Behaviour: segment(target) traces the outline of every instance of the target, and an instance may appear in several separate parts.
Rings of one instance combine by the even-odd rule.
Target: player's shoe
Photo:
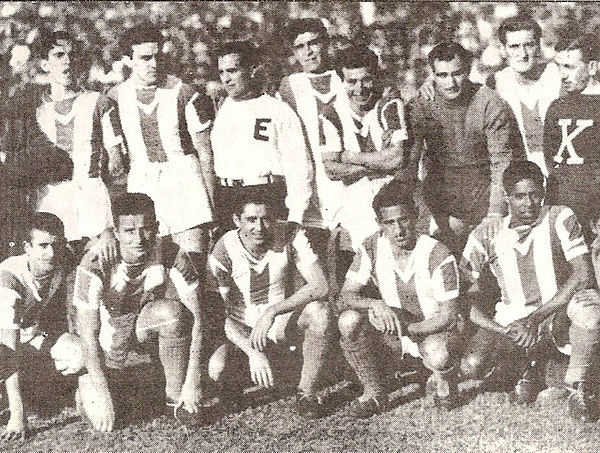
[[[313,419],[320,418],[326,415],[326,408],[324,399],[320,396],[315,394],[310,394],[302,392],[299,392],[296,397],[296,411],[300,416]]]
[[[509,400],[516,405],[532,405],[536,400],[538,395],[543,388],[542,378],[543,376],[541,367],[538,362],[532,361],[525,371],[520,379],[515,386],[513,391],[509,395]]]
[[[433,395],[434,406],[445,410],[450,411],[459,406],[459,396],[458,383],[456,379],[451,379],[436,383],[436,389]]]
[[[583,382],[576,382],[573,387],[568,389],[571,393],[568,400],[569,413],[572,419],[582,422],[596,422],[600,416],[600,411],[597,394],[590,389],[590,385]]]
[[[378,414],[385,412],[388,408],[389,403],[387,395],[382,395],[378,397],[371,397],[366,400],[362,400],[358,399],[354,401],[348,410],[347,415],[354,418],[365,419]]]

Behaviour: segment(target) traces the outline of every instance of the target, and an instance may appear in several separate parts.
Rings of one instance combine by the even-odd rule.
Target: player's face
[[[327,48],[326,50],[326,42],[315,32],[306,32],[297,36],[293,43],[294,54],[304,72],[311,73],[318,73],[322,71],[325,61]]]
[[[446,99],[451,100],[458,98],[461,94],[468,80],[466,71],[459,57],[455,56],[453,60],[447,61],[435,60],[433,64],[434,82],[436,92]]]
[[[516,184],[511,192],[507,197],[511,214],[517,222],[524,225],[533,223],[538,217],[542,204],[544,196],[544,189],[530,179],[523,179]]]
[[[152,42],[145,43],[137,44],[132,46],[132,69],[133,75],[142,86],[148,86],[155,85],[158,81],[160,74],[163,61],[163,54],[158,43]]]
[[[272,237],[272,231],[273,219],[266,204],[260,204],[248,203],[240,216],[234,215],[234,221],[239,230],[240,237],[244,243],[254,247],[259,247],[269,243]]]
[[[360,110],[366,110],[370,107],[375,96],[375,87],[374,78],[370,70],[366,66],[361,68],[342,68],[342,73],[344,82],[344,86],[349,98],[350,102]]]
[[[58,40],[56,45],[51,48],[48,53],[47,59],[42,60],[41,65],[42,69],[47,72],[51,83],[67,87],[73,84],[77,78],[78,74],[76,74],[74,62],[75,57],[72,43],[66,40]]]
[[[584,62],[581,50],[577,49],[573,50],[565,50],[557,53],[555,58],[560,70],[562,81],[562,85],[565,91],[569,93],[579,93],[585,89],[590,79],[590,74],[589,65]]]
[[[235,54],[228,54],[218,58],[218,67],[220,79],[225,89],[230,97],[235,100],[242,99],[251,91],[251,68],[244,68],[241,64],[239,55]]]
[[[64,238],[55,236],[45,231],[35,229],[31,231],[30,241],[25,241],[23,245],[28,261],[29,269],[35,277],[42,277],[51,273],[56,267],[63,252],[65,243]]]
[[[378,222],[383,233],[393,246],[403,249],[412,250],[416,243],[415,217],[413,211],[406,206],[400,205],[395,206],[384,207],[380,209]]]
[[[157,230],[157,223],[152,217],[142,214],[137,214],[133,215],[123,215],[119,217],[118,225],[116,231],[116,236],[119,242],[120,253],[123,260],[128,263],[138,263],[143,261],[151,252],[154,246]]]
[[[540,41],[535,39],[535,35],[533,30],[519,30],[506,33],[506,43],[504,46],[508,65],[519,73],[525,73],[532,70],[538,62],[540,53]]]

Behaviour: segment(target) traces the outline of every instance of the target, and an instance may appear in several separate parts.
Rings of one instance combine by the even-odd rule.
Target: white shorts
[[[128,179],[128,193],[144,193],[151,197],[154,202],[159,226],[159,235],[163,236],[181,232],[213,220],[212,210],[209,201],[208,193],[204,182],[200,163],[196,155],[185,155],[177,157],[170,157],[168,162],[162,162],[144,163],[139,165],[133,164]]]

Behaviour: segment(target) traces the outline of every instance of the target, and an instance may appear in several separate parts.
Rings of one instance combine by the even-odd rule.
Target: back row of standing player
[[[597,82],[594,78],[598,57],[593,38],[582,36],[558,42],[556,60],[546,65],[539,61],[541,29],[530,17],[520,16],[505,20],[498,33],[509,64],[482,87],[467,80],[472,58],[460,45],[447,41],[436,46],[428,56],[432,74],[430,90],[407,105],[391,89],[381,86],[376,55],[364,48],[354,47],[341,51],[334,61],[329,55],[327,31],[319,20],[304,19],[292,22],[286,32],[302,71],[283,78],[278,98],[262,93],[255,74],[261,56],[249,43],[224,43],[216,53],[220,77],[228,96],[215,112],[212,101],[167,73],[162,60],[162,34],[154,27],[138,27],[123,34],[123,48],[131,60],[132,76],[105,95],[80,89],[78,83],[78,43],[62,31],[40,37],[34,52],[51,82],[32,103],[23,103],[11,113],[37,126],[43,133],[35,136],[35,126],[23,134],[29,146],[3,147],[2,159],[6,172],[33,173],[3,187],[10,199],[6,211],[24,214],[5,218],[6,223],[25,222],[29,203],[37,210],[56,214],[63,221],[71,252],[79,258],[90,245],[104,261],[115,260],[118,253],[111,210],[111,197],[122,191],[147,194],[154,203],[161,236],[168,236],[186,253],[197,274],[203,276],[212,221],[229,230],[237,201],[249,191],[268,194],[278,217],[287,221],[290,232],[304,228],[314,251],[325,259],[331,231],[340,225],[349,232],[355,248],[379,227],[371,203],[376,193],[392,179],[412,185],[416,181],[420,159],[425,157],[424,197],[441,239],[458,254],[469,231],[477,224],[490,237],[499,229],[506,209],[503,197],[502,174],[511,161],[528,158],[552,176],[547,186],[554,203],[571,205],[591,239],[589,227],[595,215],[597,158],[594,154]],[[2,254],[9,254],[24,237],[26,228],[3,228],[3,234],[14,234],[2,242]],[[54,161],[42,166],[37,154],[46,149]],[[39,151],[28,152],[33,142]]]

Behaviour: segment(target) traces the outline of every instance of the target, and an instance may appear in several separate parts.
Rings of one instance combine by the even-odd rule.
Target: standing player
[[[316,253],[325,258],[330,230],[338,226],[340,211],[344,194],[344,183],[353,183],[368,173],[363,166],[341,162],[339,156],[343,148],[342,138],[344,133],[354,134],[353,130],[343,131],[343,124],[351,124],[352,120],[347,105],[346,93],[339,76],[333,68],[328,54],[329,38],[326,29],[319,18],[292,20],[287,29],[288,38],[293,47],[293,52],[303,71],[287,76],[282,80],[279,91],[280,97],[295,110],[302,121],[315,168],[313,197],[304,222],[307,227],[307,234]]]
[[[344,149],[339,158],[341,162],[363,167],[368,174],[356,182],[347,186],[345,198],[340,214],[340,224],[349,231],[356,249],[365,238],[378,230],[377,217],[372,208],[372,202],[375,195],[382,187],[392,179],[391,175],[401,170],[404,159],[404,144],[407,137],[403,101],[396,96],[383,94],[383,87],[379,85],[380,75],[377,56],[366,47],[355,46],[341,51],[338,55],[338,66],[348,98],[352,124],[345,125],[345,129],[354,130],[354,135],[346,134],[347,139],[344,143]]]
[[[451,42],[442,42],[433,48],[427,57],[432,70],[436,96],[433,101],[418,97],[409,104],[407,114],[412,145],[410,165],[416,175],[417,166],[425,145],[430,163],[427,169],[428,174],[424,184],[425,201],[430,209],[444,241],[455,252],[459,252],[470,229],[479,224],[491,233],[498,227],[504,208],[501,181],[502,172],[514,158],[522,157],[518,152],[522,150],[510,109],[490,88],[472,83],[467,78],[472,56],[458,44]]]
[[[217,349],[209,363],[209,374],[216,381],[222,381],[223,398],[235,390],[227,386],[235,375],[239,375],[240,359],[239,351],[243,351],[249,363],[251,377],[255,383],[264,387],[274,386],[273,372],[267,353],[270,341],[277,343],[292,339],[303,333],[303,362],[297,397],[297,409],[300,415],[308,417],[318,417],[324,415],[323,400],[316,395],[319,375],[325,364],[325,354],[331,341],[331,319],[328,304],[318,301],[327,294],[327,283],[316,256],[311,249],[303,230],[298,230],[292,239],[275,221],[271,203],[264,193],[248,191],[238,204],[234,219],[238,229],[226,233],[217,243],[209,259],[210,268],[216,279],[226,307],[225,331],[228,342]],[[296,270],[300,273],[306,283],[294,292],[293,284]]]
[[[498,37],[502,45],[501,49],[506,57],[507,67],[497,72],[488,79],[487,85],[496,90],[500,97],[509,104],[516,118],[521,135],[527,159],[537,164],[542,170],[546,176],[551,168],[546,168],[543,150],[543,134],[545,117],[550,103],[559,96],[561,87],[557,65],[552,62],[547,65],[540,60],[542,31],[539,25],[530,15],[521,14],[514,17],[508,18],[501,24],[498,30]]]
[[[373,343],[373,335],[379,333],[385,344],[401,338],[404,346],[408,337],[417,344],[425,366],[432,369],[436,386],[435,404],[451,410],[457,404],[458,396],[457,379],[459,346],[461,339],[458,327],[459,313],[457,299],[459,292],[456,260],[446,246],[431,237],[417,234],[415,228],[417,214],[411,192],[402,184],[392,182],[380,190],[373,202],[381,230],[367,239],[359,249],[352,265],[347,274],[340,298],[343,310],[338,321],[341,337],[340,342],[345,356],[364,388],[364,393],[350,410],[353,416],[365,418],[385,410],[388,400]],[[369,283],[374,284],[381,294],[381,299],[367,298],[360,293]]]
[[[571,348],[569,365],[565,380],[572,393],[569,400],[569,410],[572,418],[590,421],[597,418],[598,406],[595,389],[590,381],[592,364],[596,361],[600,339],[600,296],[596,290],[590,257],[578,222],[570,207],[543,205],[544,193],[544,177],[538,166],[531,162],[512,162],[504,173],[503,181],[511,214],[503,219],[501,228],[494,238],[485,237],[479,229],[474,230],[469,237],[460,265],[460,269],[476,302],[471,306],[471,319],[479,328],[472,339],[462,365],[463,373],[470,377],[479,377],[492,366],[500,354],[505,354],[523,373],[512,395],[516,403],[533,403],[543,385],[544,354],[563,337],[569,338]],[[496,312],[493,318],[483,309],[487,302],[477,298],[479,276],[486,266],[490,266],[501,290],[502,298],[495,306]]]
[[[600,194],[600,123],[600,83],[594,78],[597,74],[600,55],[596,37],[592,35],[581,35],[577,37],[567,37],[560,39],[556,46],[557,53],[555,59],[560,68],[565,95],[552,103],[547,112],[544,134],[544,150],[553,181],[557,192],[549,195],[551,203],[565,205],[572,208],[581,224],[587,241],[591,243],[593,237],[589,224],[597,217]]]
[[[66,276],[68,271],[63,265],[65,243],[63,223],[52,213],[39,212],[32,215],[28,231],[29,237],[23,244],[25,254],[11,257],[0,264],[0,378],[5,379],[10,417],[5,430],[0,437],[4,440],[14,440],[25,436],[27,427],[22,388],[24,378],[30,378],[32,361],[50,364],[50,358],[54,359],[56,367],[65,375],[77,373],[83,366],[83,353],[79,339],[67,332]],[[50,373],[50,368],[46,367],[44,371]]]
[[[181,406],[190,413],[198,412],[201,396],[201,369],[200,358],[202,337],[200,321],[199,280],[188,254],[179,249],[169,250],[175,244],[156,244],[157,224],[153,202],[146,194],[126,193],[112,203],[120,260],[113,266],[101,266],[97,258],[89,252],[77,269],[74,302],[77,311],[80,334],[85,345],[87,373],[79,378],[78,397],[85,416],[90,420],[94,428],[100,431],[112,431],[115,419],[114,399],[127,390],[114,385],[120,375],[128,373],[125,362],[129,351],[145,343],[158,341],[158,356],[165,375],[167,405]]]
[[[116,243],[112,229],[112,217],[108,190],[103,181],[106,176],[107,160],[113,173],[122,171],[123,141],[118,123],[116,108],[108,97],[84,89],[78,84],[85,74],[81,44],[64,31],[42,33],[34,44],[35,53],[42,70],[47,73],[50,82],[47,90],[43,91],[35,114],[39,127],[52,143],[69,153],[73,162],[73,174],[71,180],[49,184],[37,191],[37,210],[55,213],[64,223],[66,237],[77,256],[82,257],[86,239],[99,238],[99,250],[105,258],[115,259]]]
[[[131,59],[132,73],[129,79],[113,88],[109,94],[117,101],[120,122],[126,139],[130,164],[127,185],[128,192],[146,193],[154,200],[159,226],[159,235],[168,236],[184,250],[190,253],[194,264],[200,276],[205,265],[207,250],[207,223],[212,222],[213,188],[213,173],[209,131],[212,121],[213,113],[210,99],[197,93],[189,86],[176,77],[166,74],[165,57],[162,50],[163,38],[160,30],[152,24],[142,24],[123,33],[122,50]]]
[[[217,113],[211,134],[215,171],[219,181],[216,199],[217,216],[223,226],[231,226],[236,200],[247,190],[265,190],[272,198],[275,217],[287,220],[301,226],[311,197],[312,166],[306,146],[300,121],[291,108],[282,101],[263,93],[254,76],[258,64],[256,50],[250,42],[231,42],[223,45],[217,50],[218,66],[221,80],[228,95]]]

